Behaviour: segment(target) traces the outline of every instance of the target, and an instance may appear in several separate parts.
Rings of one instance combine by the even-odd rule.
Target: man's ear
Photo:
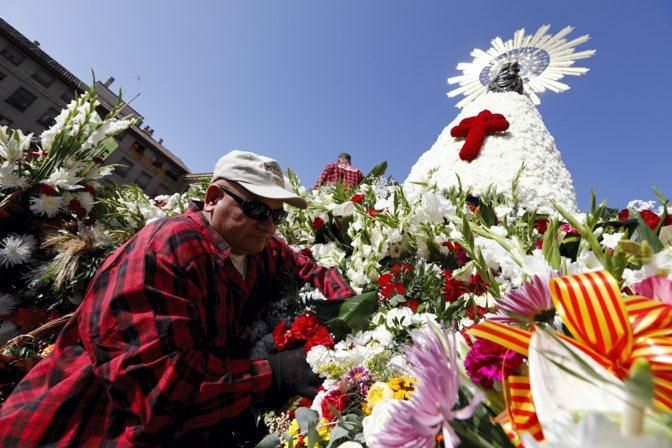
[[[223,191],[217,186],[213,184],[210,184],[207,189],[206,192],[204,204],[204,211],[208,212],[213,211],[215,206],[218,201],[222,199]]]

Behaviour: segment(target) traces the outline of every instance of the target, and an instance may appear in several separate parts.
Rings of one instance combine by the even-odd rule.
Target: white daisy
[[[0,324],[0,344],[4,344],[9,340],[19,334],[18,327],[9,321],[3,321]]]
[[[86,211],[88,213],[91,211],[94,204],[94,199],[92,195],[88,192],[82,192],[75,194],[76,199],[80,202],[81,205]]]
[[[6,316],[12,313],[16,310],[18,303],[18,299],[15,297],[4,293],[0,293],[0,316]]]
[[[28,186],[27,180],[14,171],[14,165],[8,165],[0,167],[0,189],[5,189],[24,188]]]
[[[11,234],[0,241],[0,266],[10,266],[22,264],[28,261],[37,243],[32,235],[21,235]]]
[[[63,207],[63,201],[61,196],[50,196],[42,194],[38,196],[31,198],[30,202],[30,208],[35,214],[51,217],[55,216]]]

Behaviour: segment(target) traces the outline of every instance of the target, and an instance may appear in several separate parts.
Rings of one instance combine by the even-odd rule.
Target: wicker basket
[[[0,347],[0,352],[13,345],[20,344],[24,338],[41,339],[47,339],[59,334],[74,313],[70,313],[52,320],[33,330],[25,334],[20,335],[13,338]]]

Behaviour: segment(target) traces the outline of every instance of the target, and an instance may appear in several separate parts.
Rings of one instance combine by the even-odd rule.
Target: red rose
[[[321,403],[322,414],[324,418],[331,422],[337,418],[334,414],[331,409],[333,408],[341,414],[346,410],[348,398],[347,395],[341,392],[337,391],[331,391],[324,397]]]
[[[364,194],[360,193],[353,195],[350,200],[351,202],[356,203],[361,203],[365,197]]]
[[[319,217],[315,217],[311,225],[312,225],[312,229],[315,231],[317,231],[323,227],[324,227],[325,223],[325,221]]]

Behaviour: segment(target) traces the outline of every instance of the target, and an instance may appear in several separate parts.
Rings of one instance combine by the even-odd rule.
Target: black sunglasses
[[[275,225],[281,224],[286,219],[288,212],[283,209],[272,210],[267,204],[257,200],[245,200],[228,190],[217,184],[216,185],[224,192],[233,198],[241,207],[247,217],[260,221],[265,221],[270,216]]]

